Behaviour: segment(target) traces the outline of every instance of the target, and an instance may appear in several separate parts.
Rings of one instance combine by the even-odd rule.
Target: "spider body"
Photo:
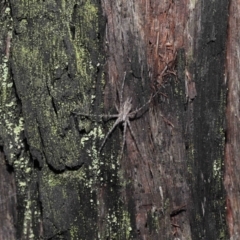
[[[124,78],[122,82],[121,90],[119,92],[119,107],[115,102],[116,111],[117,109],[118,114],[102,115],[99,116],[104,117],[108,119],[113,119],[115,118],[116,120],[112,127],[108,132],[105,137],[100,147],[99,152],[101,152],[106,142],[106,141],[110,135],[119,124],[123,124],[123,140],[121,148],[121,157],[123,154],[124,146],[126,142],[126,132],[128,127],[131,135],[140,154],[141,154],[135,135],[131,126],[130,120],[133,120],[137,113],[143,109],[147,104],[149,104],[152,99],[156,94],[150,98],[150,100],[141,107],[131,112],[132,108],[132,99],[131,97],[127,97],[125,101],[123,101],[123,92],[126,73],[124,73]],[[91,115],[79,113],[77,114],[88,117],[91,117]]]
[[[134,118],[134,116],[136,113],[136,111],[131,112],[132,106],[132,100],[129,96],[122,104],[122,96],[120,99],[120,104],[119,108],[116,104],[115,106],[118,112],[118,114],[114,115],[109,115],[110,118],[117,118],[113,126],[107,134],[104,139],[102,144],[100,148],[100,153],[104,146],[109,136],[114,130],[116,126],[122,123],[123,123],[123,141],[121,155],[122,155],[125,143],[125,140],[127,127],[129,127],[131,134],[134,139],[134,140],[136,144],[136,139],[133,132],[132,127],[131,129],[130,119]]]
[[[127,120],[127,119],[132,117],[131,115],[132,103],[132,99],[128,97],[124,103],[123,102],[123,106],[120,106],[120,110],[116,105],[116,108],[119,113],[119,115],[118,115],[122,123],[123,122]]]

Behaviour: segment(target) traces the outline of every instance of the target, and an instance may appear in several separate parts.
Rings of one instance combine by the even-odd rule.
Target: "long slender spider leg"
[[[100,115],[100,117],[106,118],[108,120],[115,118],[118,118],[119,116],[119,114],[112,114],[110,115]]]
[[[142,110],[146,105],[147,104],[143,104],[145,105],[139,108],[134,111],[133,110],[130,114],[130,119],[133,119],[136,115],[136,114]],[[142,116],[144,112],[145,113],[148,109],[141,114]]]
[[[130,130],[130,132],[132,136],[138,151],[142,158],[143,159],[144,159],[139,146],[137,142],[137,139],[131,126],[129,119],[127,119],[126,122]]]
[[[150,97],[150,98],[144,105],[139,108],[136,109],[129,114],[133,115],[132,118],[134,117],[136,113],[142,110],[146,105],[150,104],[153,98],[158,94],[159,90],[154,94]]]
[[[134,118],[137,113],[141,111],[144,107],[150,103],[152,98],[141,107],[136,109],[130,113],[130,115],[131,117],[129,118]]]
[[[133,130],[130,123],[129,119],[127,119],[127,122],[126,120],[128,126],[130,130],[130,132],[134,140],[138,151],[142,159],[142,160],[144,164],[144,158],[142,154],[139,146],[136,140],[136,138]],[[151,190],[151,186],[149,182],[148,178],[146,174],[146,170],[145,172],[143,164],[141,164],[142,170],[145,174],[144,173],[147,182],[148,184],[149,190],[152,194]]]
[[[120,94],[120,108],[122,106],[123,102],[123,92],[125,81],[126,76],[126,72],[124,72],[124,75],[121,87]]]
[[[77,112],[73,112],[73,114],[80,116],[82,116],[89,117],[94,116],[94,115],[82,113]]]
[[[126,135],[127,123],[126,120],[123,124],[124,129],[123,130],[123,140],[121,150],[120,160],[122,158],[125,144],[126,142]]]
[[[117,104],[115,102],[115,108],[116,108],[119,113],[120,111],[120,110]]]
[[[96,117],[105,118],[108,120],[112,119],[113,118],[117,118],[120,116],[117,114],[109,114],[111,115],[104,114],[96,115],[90,114],[80,113],[74,112],[74,114],[80,116],[84,116],[89,118],[93,117],[91,118],[98,118]]]
[[[115,122],[113,126],[109,131],[105,137],[101,145],[99,152],[101,152],[101,151],[105,144],[107,139],[109,136],[120,122],[121,122],[120,118],[118,118]]]

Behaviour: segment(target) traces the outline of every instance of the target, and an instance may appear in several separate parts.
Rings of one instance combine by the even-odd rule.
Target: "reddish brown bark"
[[[149,239],[149,216],[156,211],[157,219],[157,227],[150,234],[153,239],[159,239],[160,234],[163,240],[171,236],[186,237],[191,236],[188,216],[184,210],[170,218],[171,213],[180,206],[185,206],[189,210],[189,190],[186,183],[185,168],[186,170],[185,155],[183,148],[183,131],[175,113],[174,107],[169,106],[168,102],[174,105],[175,98],[161,88],[165,85],[164,81],[173,81],[177,79],[176,64],[177,51],[188,45],[186,25],[189,14],[187,1],[176,3],[172,1],[164,3],[157,1],[126,1],[118,5],[117,2],[105,0],[103,6],[107,19],[107,27],[106,36],[108,57],[107,62],[107,68],[109,79],[105,96],[108,96],[111,89],[116,92],[122,81],[124,72],[126,72],[126,83],[124,97],[131,95],[133,99],[134,108],[139,107],[139,103],[147,102],[153,92],[159,91],[158,98],[164,101],[154,100],[157,106],[150,105],[151,111],[144,114],[137,120],[130,122],[136,135],[142,153],[139,153],[134,140],[128,131],[126,137],[127,154],[121,163],[125,172],[125,178],[134,180],[134,189],[131,193],[126,190],[125,195],[126,202],[131,201],[135,202],[135,209],[131,209],[135,214],[136,229],[133,230],[142,239]],[[105,99],[105,106],[112,105]],[[165,141],[170,142],[165,146],[161,145]],[[117,96],[113,96],[114,101],[117,101]],[[163,153],[158,152],[161,147]]]
[[[186,24],[189,17],[189,13],[188,0],[183,1],[179,2],[170,1],[163,3],[156,1],[145,1],[143,6],[146,6],[145,12],[139,13],[144,15],[145,21],[144,27],[145,39],[146,44],[148,44],[148,66],[150,70],[152,75],[152,79],[156,80],[158,84],[162,84],[163,78],[165,76],[168,74],[174,74],[174,66],[178,49],[187,47],[187,39],[186,35],[190,33],[187,32]]]
[[[1,136],[7,162],[11,164],[17,180],[18,204],[17,238],[42,237],[48,239],[137,239],[141,240],[178,239],[228,239],[226,232],[224,191],[222,181],[223,175],[224,130],[225,93],[224,74],[228,0],[208,1],[113,0],[72,1],[67,4],[63,1],[35,1],[29,2],[12,0],[9,11],[12,15],[13,28],[12,49],[6,34],[6,48],[2,52],[11,58],[11,68],[8,86],[13,86],[9,101],[16,95],[16,105],[3,126],[11,126],[8,120],[17,115],[25,120],[18,138],[11,147],[16,134],[7,132]],[[230,94],[228,100],[228,130],[226,152],[226,169],[225,186],[228,192],[227,205],[227,216],[230,233],[234,237],[238,216],[235,212],[237,201],[235,182],[237,177],[237,135],[238,125],[234,111],[238,111],[236,75],[228,73]],[[131,126],[124,131],[124,125],[119,123],[111,134],[107,133],[115,121],[102,119],[103,114],[116,114],[123,94],[123,102],[131,98],[132,110],[143,107],[130,121]],[[236,60],[230,32],[227,69],[239,68],[237,63],[230,65]],[[1,177],[12,184],[13,178],[3,165]],[[15,191],[14,186],[3,194],[3,202]],[[105,136],[109,136],[101,152],[98,147]],[[24,165],[17,166],[17,161],[24,155]],[[6,219],[11,210],[7,208],[1,220]],[[8,201],[15,208],[16,198]],[[19,146],[22,142],[21,154],[15,151]],[[121,147],[124,142],[123,155]]]
[[[238,30],[240,26],[239,22],[240,4],[240,0],[230,1],[229,12],[228,43],[227,41],[226,77],[228,90],[226,118],[227,118],[227,133],[226,137],[225,158],[225,187],[227,194],[227,221],[230,235],[231,239],[239,239],[240,233],[240,216],[239,212],[240,204],[239,194],[240,188],[240,174],[239,176],[240,165],[239,161],[240,157],[239,143],[240,139],[239,137],[240,129],[240,113],[239,111],[240,107],[239,103],[240,93],[239,77],[240,71],[240,67],[239,54],[240,50],[239,37],[239,32]]]
[[[158,212],[158,230],[161,234],[161,238],[165,239],[171,236],[171,232],[177,237],[181,238],[188,237],[206,239],[214,239],[224,233],[224,222],[216,217],[217,213],[223,216],[224,201],[219,201],[219,207],[215,204],[219,196],[223,196],[222,177],[221,169],[216,170],[214,164],[222,165],[223,133],[222,129],[223,121],[224,96],[225,92],[223,78],[224,51],[226,31],[226,17],[227,1],[221,1],[217,7],[213,2],[171,1],[129,1],[118,3],[105,0],[103,6],[107,19],[107,29],[106,33],[108,58],[107,60],[108,80],[106,95],[113,90],[119,89],[123,76],[126,71],[126,82],[125,97],[131,95],[133,99],[133,106],[137,107],[147,101],[152,93],[159,91],[149,107],[150,111],[131,123],[140,145],[142,158],[138,153],[135,142],[130,133],[126,134],[126,141],[127,151],[125,157],[121,162],[127,179],[134,179],[133,191],[130,196],[126,189],[127,202],[131,200],[135,203],[135,213],[136,231],[143,239],[149,237],[149,231],[147,227],[149,212],[156,208]],[[173,211],[185,205],[187,212],[183,211],[173,217],[169,217]],[[159,239],[158,233],[153,231],[151,235],[152,239]],[[108,108],[111,104],[106,97],[104,105]],[[222,70],[216,74],[218,63]],[[194,226],[190,229],[190,221]],[[117,101],[117,95],[112,98]],[[184,102],[186,107],[184,111]]]

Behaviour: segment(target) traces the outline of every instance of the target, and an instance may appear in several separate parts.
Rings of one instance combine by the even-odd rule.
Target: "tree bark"
[[[1,164],[0,179],[9,179],[10,189],[1,193],[1,199],[9,202],[0,219],[9,230],[9,239],[152,239],[229,239],[237,239],[238,229],[238,213],[233,211],[238,205],[237,194],[238,178],[237,173],[238,139],[235,133],[238,129],[238,118],[234,114],[238,107],[238,87],[236,73],[238,69],[238,58],[234,58],[233,39],[237,42],[235,16],[237,8],[232,1],[228,11],[228,0],[210,1],[156,1],[89,0],[57,1],[10,1],[0,1],[1,21],[1,96]],[[225,167],[225,192],[223,182],[225,158]],[[8,215],[11,223],[3,221]]]
[[[226,134],[225,155],[225,173],[224,182],[227,195],[226,205],[227,213],[226,212],[227,218],[228,228],[231,239],[235,240],[239,238],[240,234],[240,226],[239,203],[239,198],[238,196],[240,179],[239,176],[239,158],[240,154],[239,149],[239,96],[239,83],[238,77],[240,72],[239,63],[239,59],[238,55],[240,46],[239,43],[238,31],[237,30],[239,26],[239,1],[231,1],[229,8],[229,24],[228,33],[226,61],[226,71],[225,71],[227,82],[227,108],[226,112],[227,128]]]

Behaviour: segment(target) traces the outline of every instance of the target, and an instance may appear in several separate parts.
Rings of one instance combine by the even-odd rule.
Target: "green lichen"
[[[154,233],[154,232],[158,233],[159,225],[159,216],[158,211],[155,210],[157,209],[152,208],[151,211],[148,211],[148,222],[150,233]]]
[[[132,230],[130,216],[128,212],[121,208],[117,210],[120,212],[115,211],[110,213],[110,210],[106,218],[106,225],[107,223],[106,231],[104,234],[100,234],[98,238],[102,240],[108,238],[106,237],[111,237],[111,239],[120,239],[118,238],[125,239],[132,239]],[[117,232],[116,230],[117,228]]]
[[[44,174],[43,181],[44,179],[44,185],[46,185],[52,188],[56,187],[57,186],[63,186],[63,183],[74,182],[78,182],[86,179],[86,174],[84,170],[85,169],[80,169],[77,171],[65,171],[62,173],[58,175],[54,174],[51,170],[50,172],[46,167],[46,171],[45,169]]]
[[[222,159],[217,159],[213,161],[213,176],[216,180],[217,179],[220,177],[219,181],[220,179],[221,181],[222,175],[221,177],[222,173]]]
[[[24,237],[31,240],[31,239],[35,239],[35,237],[33,233],[32,216],[32,212],[30,196],[29,196],[27,201],[26,199],[26,205],[24,215],[23,232]]]
[[[77,239],[78,233],[78,227],[76,226],[72,226],[70,230],[71,239]]]
[[[7,161],[11,164],[18,160],[22,162],[22,159],[18,159],[19,153],[24,148],[22,135],[24,130],[24,120],[22,116],[16,116],[17,102],[16,96],[15,96],[13,88],[13,80],[10,75],[9,70],[9,61],[8,56],[3,54],[1,57],[0,72],[0,89],[1,93],[0,100],[0,119],[1,117],[0,126],[1,138],[3,139],[4,145],[5,153],[7,157]],[[8,53],[11,49],[11,44],[13,24],[13,20],[11,16],[11,11],[8,5],[5,10],[5,16],[6,22],[1,22],[7,24],[1,28],[6,30],[4,35],[5,37],[4,45],[8,43],[5,42],[9,42],[9,45]],[[30,159],[24,159],[28,162]]]
[[[61,229],[57,229],[57,224],[61,223],[64,213],[57,205],[57,200],[69,201],[68,192],[73,193],[72,197],[80,207],[72,219],[70,217],[70,234],[72,239],[81,239],[82,228],[86,231],[97,231],[95,222],[87,219],[87,211],[91,212],[93,220],[98,215],[97,211],[102,207],[96,193],[97,185],[106,186],[120,179],[119,162],[114,152],[99,154],[99,148],[98,143],[104,139],[105,135],[100,124],[74,116],[75,125],[68,124],[73,117],[72,111],[78,108],[85,113],[91,113],[98,100],[96,96],[96,74],[102,66],[102,57],[99,53],[102,46],[98,39],[91,36],[99,34],[99,6],[91,1],[55,1],[51,0],[43,2],[31,1],[12,2],[16,9],[15,30],[18,33],[14,36],[12,57],[14,65],[14,80],[19,99],[12,98],[13,83],[9,75],[7,59],[3,59],[1,68],[3,77],[1,102],[5,107],[0,109],[4,118],[3,125],[5,136],[10,136],[8,143],[9,154],[8,161],[12,163],[16,172],[19,193],[26,200],[23,204],[24,211],[23,222],[23,238],[36,239],[40,236],[33,236],[33,216],[40,218],[39,211],[33,208],[34,204],[28,194],[29,186],[35,181],[33,175],[38,171],[40,193],[43,206],[43,218],[48,214],[50,223],[54,222],[53,231],[60,236]],[[107,224],[99,235],[110,232],[112,238],[124,235],[125,239],[130,239],[132,231],[130,220],[130,214],[119,204],[120,199],[113,200],[117,202],[108,210]],[[25,147],[26,141],[30,148],[34,148],[42,157],[43,164],[37,170],[31,166],[31,155]],[[17,101],[22,104],[21,115],[16,117]],[[83,166],[75,170],[75,161],[83,160]],[[75,28],[75,38],[71,37],[71,23]],[[116,190],[111,187],[109,192],[114,196]],[[85,205],[80,201],[87,195]],[[104,73],[99,83],[104,84]],[[56,173],[60,164],[63,169]],[[28,140],[23,142],[24,134]],[[73,14],[77,14],[74,20]],[[40,159],[33,159],[37,162]],[[74,166],[72,170],[69,166]],[[89,229],[84,227],[89,225]]]

